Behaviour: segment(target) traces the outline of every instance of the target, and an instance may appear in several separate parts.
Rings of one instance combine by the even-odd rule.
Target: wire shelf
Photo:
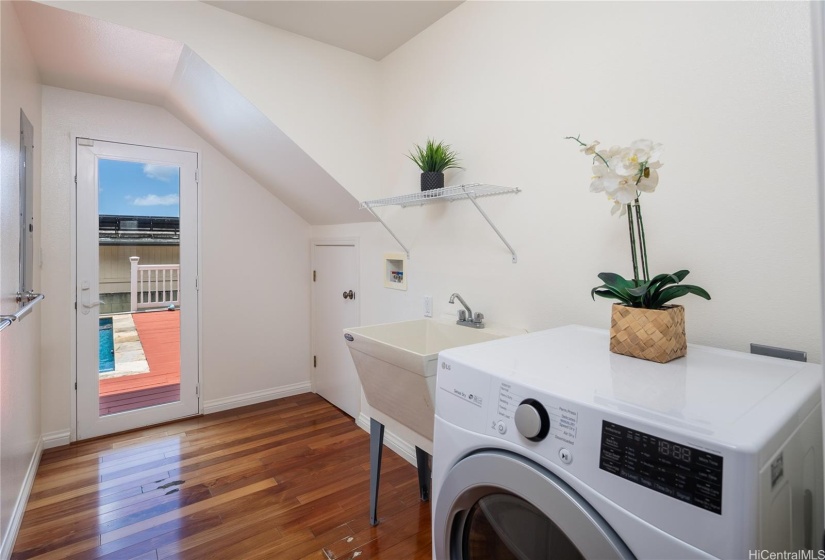
[[[404,250],[409,259],[409,250],[374,210],[378,207],[395,206],[419,206],[438,202],[462,200],[469,200],[475,207],[510,251],[513,263],[517,262],[516,252],[476,201],[477,198],[508,194],[515,194],[520,192],[520,188],[477,183],[467,184],[447,187],[432,190],[362,202],[359,208],[368,210],[381,224]]]
[[[472,183],[419,192],[362,202],[360,207],[364,209],[388,206],[418,206],[437,202],[461,200],[469,198],[477,198],[521,192],[519,188],[477,183]]]

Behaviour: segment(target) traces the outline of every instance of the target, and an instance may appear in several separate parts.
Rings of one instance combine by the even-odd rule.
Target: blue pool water
[[[114,355],[113,329],[112,318],[99,318],[99,373],[113,371],[115,370]]]

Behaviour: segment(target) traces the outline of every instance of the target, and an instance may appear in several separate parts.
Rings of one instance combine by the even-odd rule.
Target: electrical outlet
[[[433,313],[432,306],[433,308],[433,301],[432,296],[424,296],[423,302],[424,306],[424,317],[432,317]]]

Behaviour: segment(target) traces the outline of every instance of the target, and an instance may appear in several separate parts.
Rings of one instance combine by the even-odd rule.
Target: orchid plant
[[[628,280],[615,273],[600,273],[599,278],[605,283],[592,289],[591,295],[618,300],[627,306],[651,309],[662,309],[671,300],[691,293],[710,300],[708,292],[698,286],[679,284],[690,272],[684,269],[671,274],[660,274],[651,279],[649,273],[644,227],[639,199],[642,193],[653,193],[658,185],[658,170],[663,165],[660,161],[663,151],[663,145],[646,139],[635,140],[629,147],[614,146],[608,150],[598,150],[599,141],[587,143],[573,136],[565,138],[575,141],[581,146],[581,152],[593,158],[593,177],[590,187],[591,192],[604,193],[612,204],[611,214],[627,215],[633,268],[633,280]]]

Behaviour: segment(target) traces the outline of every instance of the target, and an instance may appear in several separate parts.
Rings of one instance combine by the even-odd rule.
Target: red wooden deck
[[[158,311],[152,312],[136,313],[132,315],[150,371],[146,373],[124,376],[101,380],[99,386],[100,416],[178,401],[180,396],[180,311]]]

